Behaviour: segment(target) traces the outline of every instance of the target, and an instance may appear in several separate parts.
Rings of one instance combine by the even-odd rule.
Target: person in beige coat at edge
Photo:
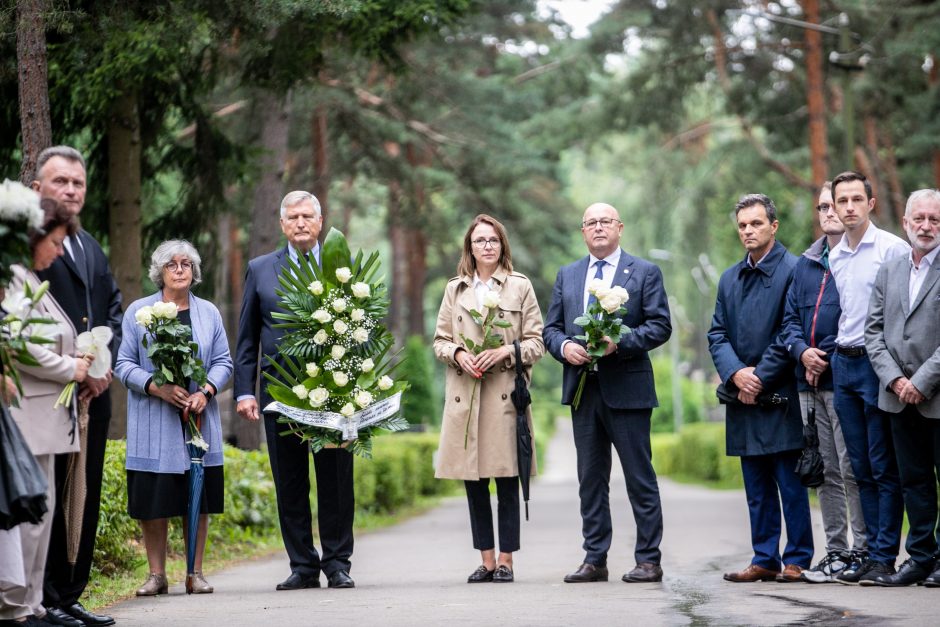
[[[468,498],[473,546],[481,552],[482,564],[468,577],[468,583],[513,582],[513,553],[519,549],[520,510],[516,445],[516,411],[510,396],[515,381],[515,355],[513,341],[518,339],[527,377],[531,377],[531,366],[545,354],[542,338],[542,316],[530,280],[513,270],[507,231],[500,222],[487,215],[477,215],[466,232],[457,276],[448,282],[438,317],[434,343],[435,356],[446,364],[445,402],[436,472],[436,478],[464,480]],[[511,328],[495,328],[505,341],[502,346],[475,355],[463,345],[461,334],[477,343],[482,342],[482,331],[470,315],[471,308],[483,313],[484,296],[491,290],[499,296],[498,319],[510,322]],[[499,557],[497,561],[489,489],[490,478],[495,478],[498,500]],[[535,475],[536,467],[534,454],[530,473]],[[474,383],[479,384],[474,396]]]
[[[69,381],[84,381],[93,356],[75,356],[76,331],[70,319],[47,291],[33,311],[32,316],[54,320],[54,333],[51,325],[37,332],[54,340],[48,344],[29,344],[29,351],[40,366],[18,365],[23,393],[18,400],[19,407],[11,407],[11,414],[33,454],[44,472],[48,483],[47,502],[48,511],[38,524],[19,524],[25,586],[0,587],[0,620],[27,623],[41,621],[47,612],[42,605],[43,582],[56,495],[55,490],[54,463],[56,454],[79,451],[78,429],[74,427],[69,410],[66,406],[54,407],[58,396]],[[56,258],[64,253],[63,240],[77,231],[77,220],[67,209],[50,199],[44,199],[41,205],[45,214],[42,230],[30,233],[30,247],[32,254],[32,266],[29,270],[16,264],[12,267],[14,276],[8,291],[19,291],[28,282],[35,291],[41,284],[34,272],[48,268]]]

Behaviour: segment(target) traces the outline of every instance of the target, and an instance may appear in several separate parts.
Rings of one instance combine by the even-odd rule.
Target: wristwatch
[[[213,394],[209,391],[205,389],[200,389],[199,392],[200,392],[206,397],[207,401],[211,401],[213,397]]]

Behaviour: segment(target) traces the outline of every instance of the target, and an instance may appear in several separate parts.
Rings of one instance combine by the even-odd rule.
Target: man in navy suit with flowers
[[[542,336],[550,353],[564,365],[562,404],[571,405],[576,449],[585,558],[579,569],[563,578],[567,584],[608,580],[607,557],[613,533],[609,505],[609,482],[612,459],[611,445],[618,451],[637,528],[635,552],[636,567],[621,578],[627,583],[660,581],[662,577],[660,544],[663,528],[662,511],[657,479],[651,463],[650,434],[652,408],[658,406],[649,351],[665,343],[671,335],[670,313],[661,272],[654,264],[626,253],[619,245],[624,226],[616,209],[609,204],[595,203],[586,208],[582,221],[582,234],[590,255],[559,269]],[[573,322],[586,311],[589,299],[587,287],[596,278],[605,287],[622,286],[629,295],[623,322],[632,331],[622,335],[618,344],[609,341],[604,355],[594,365],[582,341],[574,338],[584,331]],[[588,369],[583,393],[576,408],[573,403],[581,373]]]

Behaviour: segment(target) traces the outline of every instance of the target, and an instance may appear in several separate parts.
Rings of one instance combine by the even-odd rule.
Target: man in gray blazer
[[[938,472],[940,468],[940,318],[940,264],[937,257],[940,250],[940,192],[932,188],[913,192],[907,202],[903,224],[912,245],[911,255],[896,258],[884,264],[879,271],[873,287],[865,331],[865,344],[873,367],[881,383],[877,405],[889,414],[904,502],[910,525],[906,546],[910,557],[894,575],[878,575],[871,584],[883,586],[904,586],[922,582],[931,587],[940,587],[940,568],[935,567],[938,548],[936,529],[938,517]]]

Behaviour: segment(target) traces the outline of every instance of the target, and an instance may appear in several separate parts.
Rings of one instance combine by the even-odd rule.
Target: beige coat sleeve
[[[455,279],[447,284],[438,316],[433,343],[434,352],[437,359],[450,365],[457,365],[454,358],[457,350],[461,345],[453,327],[453,318],[452,314],[456,298],[457,287],[463,284]]]

